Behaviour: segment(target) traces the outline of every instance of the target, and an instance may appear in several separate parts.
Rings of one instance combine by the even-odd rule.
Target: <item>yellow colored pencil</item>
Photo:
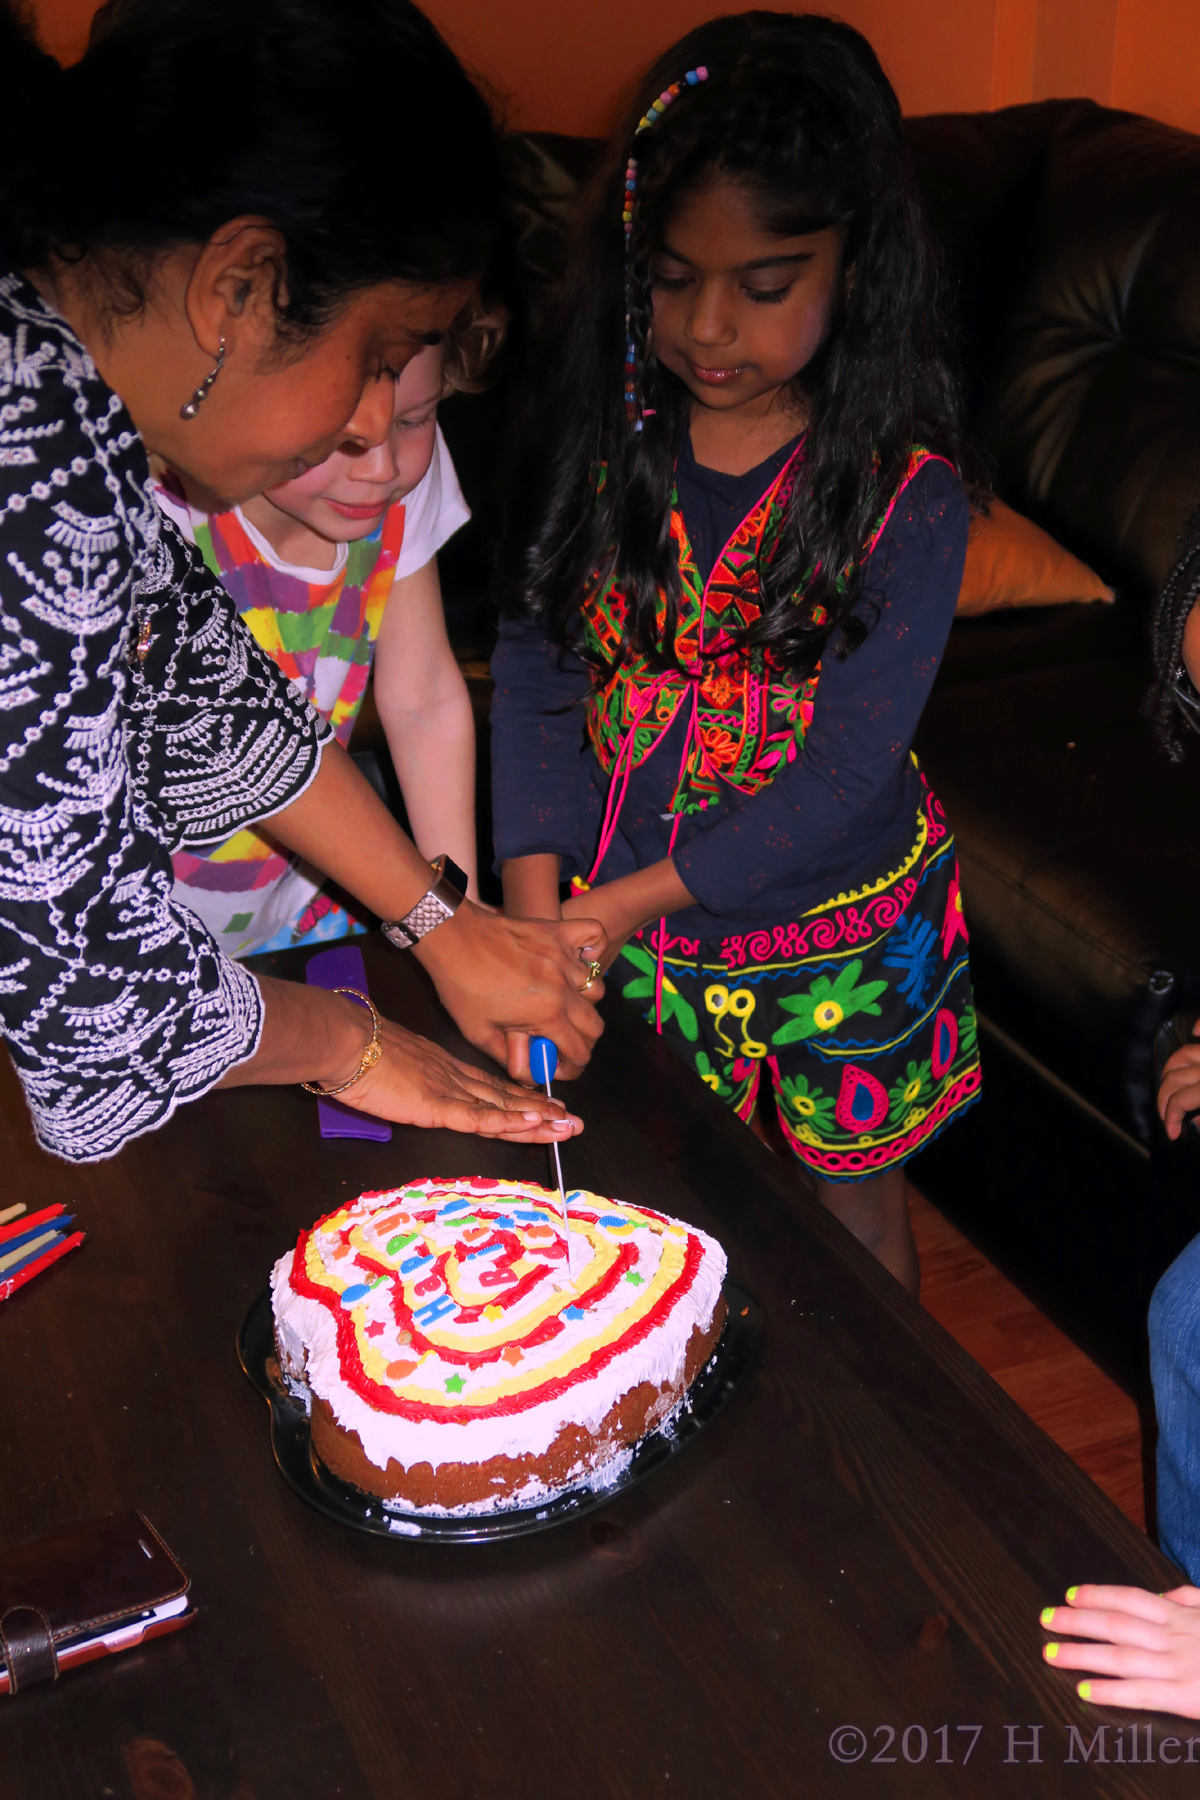
[[[0,1226],[1,1226],[18,1217],[27,1211],[27,1203],[19,1203],[0,1211]]]

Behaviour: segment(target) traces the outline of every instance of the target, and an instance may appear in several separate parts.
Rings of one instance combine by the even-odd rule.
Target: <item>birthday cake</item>
[[[482,1179],[417,1181],[386,1192],[366,1193],[321,1218],[274,1267],[271,1284],[280,1373],[310,1407],[312,1444],[320,1460],[338,1477],[377,1497],[438,1510],[519,1505],[581,1483],[609,1467],[677,1407],[716,1345],[727,1312],[721,1289],[727,1262],[719,1245],[704,1233],[646,1208],[577,1191],[569,1193],[570,1259],[558,1195],[534,1184]]]

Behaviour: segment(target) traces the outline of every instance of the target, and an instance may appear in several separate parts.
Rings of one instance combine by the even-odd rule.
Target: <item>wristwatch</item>
[[[465,898],[467,877],[449,857],[443,854],[432,860],[431,865],[435,878],[434,883],[410,911],[400,920],[382,923],[381,929],[390,942],[398,948],[412,948],[423,937],[454,914]]]

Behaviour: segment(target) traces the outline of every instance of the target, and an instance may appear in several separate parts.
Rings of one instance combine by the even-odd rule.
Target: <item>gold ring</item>
[[[586,994],[600,977],[601,967],[599,960],[593,959],[587,962],[587,979],[579,991]]]

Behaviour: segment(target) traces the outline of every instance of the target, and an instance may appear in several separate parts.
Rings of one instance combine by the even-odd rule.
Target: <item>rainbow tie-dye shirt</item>
[[[332,570],[301,569],[284,563],[239,509],[212,515],[196,511],[160,484],[155,489],[156,500],[195,543],[233,599],[245,625],[347,744],[364,696],[378,633],[394,580],[420,569],[469,515],[439,429],[429,471],[406,498],[392,506],[374,534],[340,547]],[[336,938],[364,928],[351,912],[321,891],[321,874],[282,849],[264,828],[240,830],[219,845],[174,854],[175,897],[197,914],[230,955],[243,956]]]

